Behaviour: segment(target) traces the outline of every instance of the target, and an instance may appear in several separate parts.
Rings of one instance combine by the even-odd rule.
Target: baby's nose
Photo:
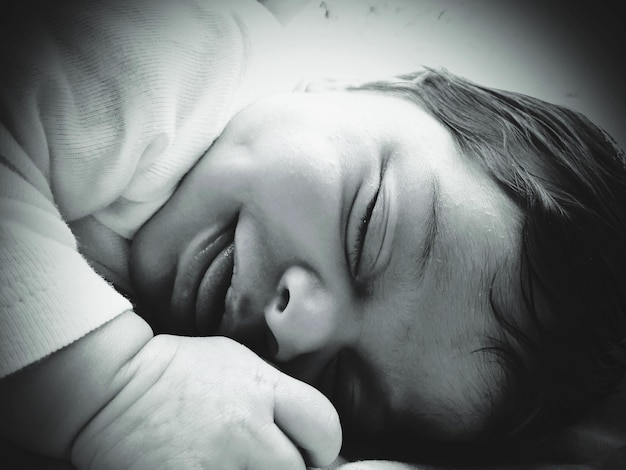
[[[338,314],[338,309],[331,292],[323,286],[316,273],[306,268],[298,266],[292,266],[284,272],[278,284],[276,293],[265,309],[264,313],[267,324],[276,341],[277,351],[275,358],[280,361],[288,361],[304,354],[323,349],[328,346],[337,338]]]

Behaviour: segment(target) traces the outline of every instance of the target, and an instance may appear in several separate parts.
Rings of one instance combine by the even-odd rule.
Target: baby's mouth
[[[201,279],[198,287],[195,308],[195,315],[196,331],[199,336],[208,336],[216,334],[225,312],[225,298],[232,281],[235,258],[234,254],[235,248],[233,237],[223,240],[223,246],[208,267]]]
[[[235,222],[226,227],[209,229],[196,235],[189,243],[179,258],[171,296],[169,313],[166,318],[166,332],[190,335],[214,335],[223,317],[225,296],[230,285],[234,266],[234,244]]]

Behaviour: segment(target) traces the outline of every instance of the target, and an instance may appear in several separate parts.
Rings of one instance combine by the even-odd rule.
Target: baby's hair
[[[449,130],[462,154],[480,164],[484,170],[520,208],[523,217],[519,258],[518,302],[507,302],[492,288],[491,305],[502,332],[502,338],[491,338],[484,352],[495,354],[505,373],[506,381],[494,395],[496,399],[479,441],[467,446],[471,454],[496,457],[532,455],[531,450],[539,451],[559,429],[572,422],[593,404],[616,388],[626,372],[626,159],[609,135],[580,114],[569,109],[518,93],[487,88],[445,71],[426,70],[392,79],[364,84],[357,89],[390,93],[411,100],[429,112]]]

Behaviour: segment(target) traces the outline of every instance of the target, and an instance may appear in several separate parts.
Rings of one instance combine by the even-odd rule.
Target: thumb
[[[274,419],[276,424],[304,453],[309,466],[322,467],[330,464],[337,458],[342,444],[342,430],[337,412],[331,403],[320,391],[309,385],[280,372],[279,378],[275,388]]]

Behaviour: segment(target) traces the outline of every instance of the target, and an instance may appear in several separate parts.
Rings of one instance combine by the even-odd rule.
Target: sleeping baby
[[[295,69],[267,67],[268,60],[279,62],[279,22],[261,5],[253,1],[90,1],[16,8],[7,27],[20,41],[4,42],[0,139],[0,248],[2,285],[0,399],[2,437],[34,453],[66,460],[79,469],[144,468],[294,469],[331,464],[340,452],[347,457],[442,462],[490,461],[531,451],[612,388],[624,373],[626,226],[626,161],[606,133],[577,112],[521,94],[487,88],[443,70],[422,69],[405,75],[358,83],[303,82]]]

